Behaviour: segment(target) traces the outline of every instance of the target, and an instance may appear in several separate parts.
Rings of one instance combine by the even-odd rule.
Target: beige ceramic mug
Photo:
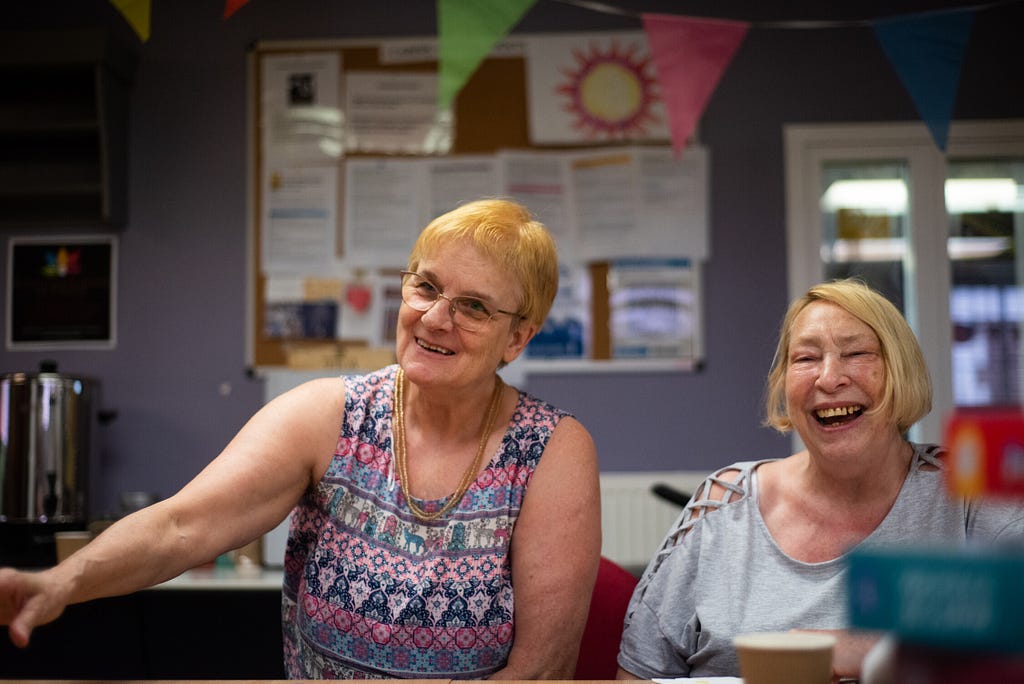
[[[76,551],[83,547],[91,540],[92,536],[91,532],[87,531],[62,531],[54,533],[56,548],[57,562],[60,563]]]
[[[766,632],[740,635],[733,639],[739,661],[744,684],[830,684],[832,675],[832,657],[836,639],[832,635],[803,632]]]

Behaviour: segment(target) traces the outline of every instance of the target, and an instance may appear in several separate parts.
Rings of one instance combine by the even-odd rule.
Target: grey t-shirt
[[[788,556],[777,546],[759,512],[756,469],[763,461],[737,463],[714,473],[701,485],[646,570],[629,604],[618,661],[622,669],[647,679],[710,676],[739,676],[739,667],[731,641],[734,635],[747,632],[804,629],[843,629],[847,627],[846,580],[847,555],[821,563],[803,563]],[[968,540],[1024,539],[1024,504],[962,502],[948,498],[941,469],[940,447],[915,444],[910,470],[891,511],[861,545],[890,544],[962,543]],[[704,500],[713,480],[730,490],[725,503]],[[723,472],[739,470],[739,476],[732,484],[716,480]],[[700,518],[692,519],[691,508],[702,511]]]

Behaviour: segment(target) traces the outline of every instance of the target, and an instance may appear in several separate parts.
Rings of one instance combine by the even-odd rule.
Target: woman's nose
[[[848,380],[845,364],[840,355],[836,354],[826,354],[822,360],[820,371],[817,382],[825,391],[832,391],[846,384]]]
[[[444,294],[439,294],[432,306],[424,312],[421,318],[427,325],[436,328],[442,328],[454,324],[453,317],[453,306],[450,300]]]

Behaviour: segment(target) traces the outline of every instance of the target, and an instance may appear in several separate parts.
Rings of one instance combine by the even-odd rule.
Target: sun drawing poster
[[[670,138],[666,112],[645,34],[641,32],[604,32],[555,34],[528,38],[526,45],[530,132],[532,144],[575,144],[623,141],[664,141]]]

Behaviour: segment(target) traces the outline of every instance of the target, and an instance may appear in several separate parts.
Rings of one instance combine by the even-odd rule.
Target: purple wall
[[[246,49],[256,40],[434,34],[434,3],[430,0],[255,0],[224,22],[221,0],[152,3],[152,39],[141,45],[108,0],[55,0],[5,7],[4,29],[99,26],[137,47],[140,58],[131,99],[129,222],[120,234],[118,344],[115,351],[60,353],[0,352],[0,372],[34,371],[42,358],[57,358],[61,371],[100,379],[107,408],[118,410],[118,420],[103,428],[104,448],[96,460],[102,475],[94,489],[94,511],[116,510],[118,491],[149,490],[166,496],[184,484],[218,452],[262,401],[262,385],[245,373],[246,125]],[[594,434],[604,470],[706,470],[736,459],[785,455],[789,441],[759,426],[761,396],[777,326],[787,301],[782,126],[796,122],[916,120],[916,111],[868,29],[770,30],[752,29],[710,102],[701,124],[701,139],[711,152],[711,258],[704,271],[707,367],[696,374],[568,375],[534,377],[528,389],[577,413]],[[1024,2],[978,13],[954,112],[959,119],[1024,117],[1024,52],[1016,48],[1018,27],[1024,26]],[[756,21],[795,19],[866,19],[954,3],[914,2],[768,3],[745,0],[702,2],[611,0],[612,5],[637,11],[700,15]],[[611,29],[640,30],[639,17],[608,15],[551,0],[539,0],[516,30],[531,33]],[[0,233],[6,253],[7,238],[27,231]]]

